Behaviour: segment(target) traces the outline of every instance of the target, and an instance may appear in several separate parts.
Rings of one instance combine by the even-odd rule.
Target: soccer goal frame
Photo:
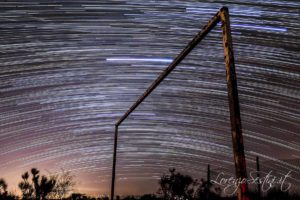
[[[111,184],[111,200],[114,200],[116,167],[117,148],[118,136],[118,128],[122,123],[145,99],[172,71],[192,50],[196,45],[200,43],[211,30],[221,21],[224,52],[224,57],[226,73],[226,77],[228,97],[230,116],[233,151],[236,177],[239,180],[243,180],[247,178],[246,165],[244,150],[241,121],[239,101],[237,83],[234,60],[233,48],[232,41],[228,7],[222,7],[203,28],[179,54],[172,62],[156,79],[148,88],[129,109],[117,122],[115,125],[114,143],[113,154],[112,179]],[[248,187],[246,181],[242,181],[237,191],[237,200],[248,200],[249,198],[247,194]]]

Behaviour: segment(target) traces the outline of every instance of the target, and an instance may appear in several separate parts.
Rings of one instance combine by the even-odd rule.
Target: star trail
[[[114,125],[145,90],[222,6],[229,7],[241,110],[241,115],[248,173],[255,170],[255,158],[259,156],[263,173],[267,173],[271,170],[279,176],[291,171],[292,190],[300,190],[300,177],[300,2],[296,0],[277,1],[273,0],[237,1],[164,0],[158,1],[137,0],[133,1],[120,0],[84,1],[17,0],[0,2],[0,170],[0,174],[8,183],[10,191],[16,191],[23,172],[36,167],[49,174],[59,173],[62,169],[71,171],[76,177],[78,191],[90,194],[109,194],[110,190],[114,132]],[[140,106],[120,125],[119,132],[116,178],[116,194],[133,194],[156,193],[158,178],[171,167],[197,178],[205,177],[207,164],[211,165],[212,177],[221,172],[230,176],[234,175],[234,168],[221,30],[219,23],[208,35],[176,68]]]

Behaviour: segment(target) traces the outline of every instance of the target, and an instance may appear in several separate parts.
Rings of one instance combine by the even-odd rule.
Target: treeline
[[[7,191],[7,185],[4,179],[0,179],[0,200],[46,200],[54,199],[69,200],[109,200],[109,197],[91,197],[87,195],[78,193],[71,193],[75,185],[74,176],[69,172],[62,171],[59,175],[52,175],[50,176],[40,175],[40,171],[33,167],[30,172],[26,172],[21,176],[22,180],[18,185],[22,195],[20,197]],[[140,196],[126,196],[124,197],[116,196],[115,200],[236,200],[236,196],[226,197],[222,196],[220,188],[203,179],[199,180],[195,179],[188,175],[184,175],[178,172],[174,169],[169,169],[168,174],[163,174],[158,182],[159,188],[156,194],[147,194]],[[259,197],[257,192],[253,191],[249,191],[250,200],[300,200],[300,194],[290,194],[287,192],[283,192],[279,189],[274,188],[262,197]]]

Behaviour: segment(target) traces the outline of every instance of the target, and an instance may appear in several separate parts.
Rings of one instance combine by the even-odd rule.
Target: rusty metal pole
[[[115,180],[115,175],[116,161],[117,149],[118,133],[118,127],[119,126],[115,125],[115,129],[114,142],[114,146],[113,159],[112,174],[111,189],[111,200],[113,200],[114,196]]]
[[[228,8],[224,7],[220,11],[220,19],[222,23],[223,38],[224,52],[224,56],[226,72],[226,76],[228,95],[230,114],[231,128],[234,158],[236,175],[237,179],[241,179],[242,180],[247,178],[246,165],[242,132],[239,101],[236,76],[234,58],[232,42],[231,34]],[[237,193],[238,200],[250,200],[247,193],[248,187],[246,181],[244,181],[239,187]]]

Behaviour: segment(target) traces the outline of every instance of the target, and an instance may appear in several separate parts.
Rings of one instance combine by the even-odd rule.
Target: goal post
[[[145,99],[173,70],[192,50],[196,45],[200,43],[211,30],[216,26],[218,22],[221,22],[224,52],[224,57],[226,73],[226,78],[230,116],[233,153],[235,168],[236,178],[241,181],[237,191],[237,200],[248,200],[247,190],[248,190],[247,182],[242,180],[247,178],[246,165],[244,150],[241,121],[239,101],[235,68],[233,49],[229,17],[229,12],[227,7],[222,7],[203,28],[179,54],[172,62],[156,79],[148,88],[128,110],[117,122],[115,125],[115,130],[113,154],[112,179],[111,186],[111,200],[114,200],[116,166],[118,134],[118,128],[122,123]]]

